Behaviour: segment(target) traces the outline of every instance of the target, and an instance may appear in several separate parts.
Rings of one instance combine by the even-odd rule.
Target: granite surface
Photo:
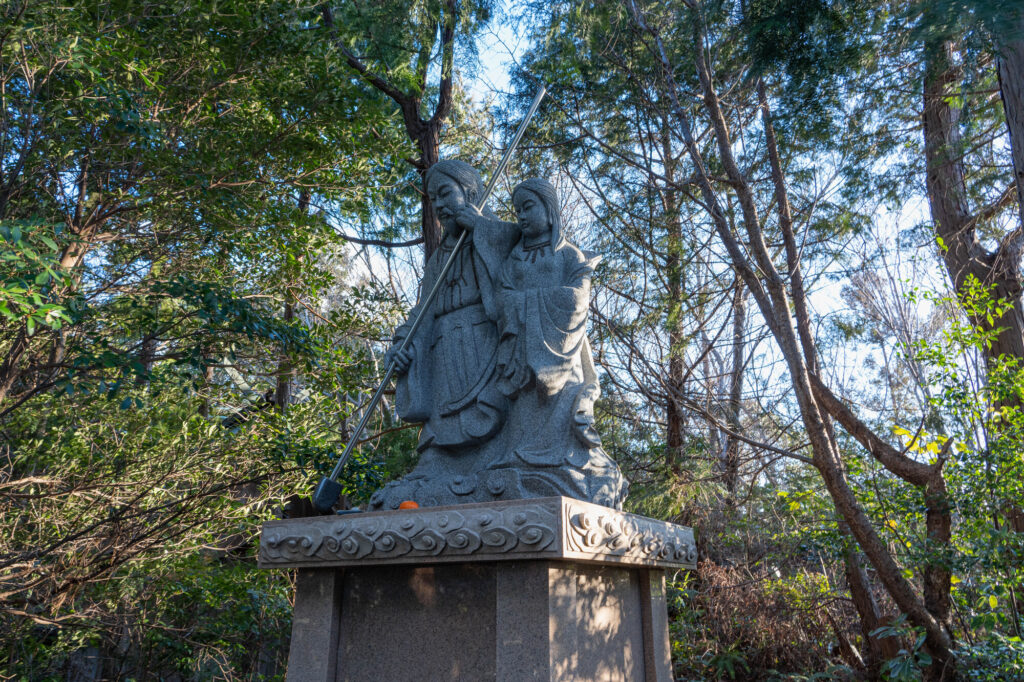
[[[287,682],[377,682],[381,680],[447,680],[463,682],[523,682],[530,679],[551,682],[670,682],[672,678],[663,569],[534,559],[493,562],[299,569]]]
[[[669,568],[693,568],[697,561],[692,529],[566,497],[549,497],[405,510],[370,512],[266,522],[262,530],[259,549],[260,568],[328,567],[547,559]]]
[[[372,509],[396,509],[408,499],[424,507],[563,495],[621,509],[628,487],[616,463],[604,452],[592,410],[601,390],[587,335],[592,274],[601,256],[576,248],[563,234],[559,197],[552,183],[540,178],[527,179],[512,190],[517,222],[503,222],[477,202],[484,188],[477,170],[459,160],[444,160],[431,167],[424,178],[430,202],[444,229],[441,243],[425,264],[419,300],[407,320],[395,330],[386,362],[396,368],[395,407],[402,420],[422,425],[417,448],[419,456],[415,470],[375,492],[369,503]]]

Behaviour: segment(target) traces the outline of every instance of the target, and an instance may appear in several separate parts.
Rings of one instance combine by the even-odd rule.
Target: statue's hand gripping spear
[[[408,332],[389,362],[384,375],[350,437],[342,453],[329,476],[322,478],[313,496],[313,504],[319,512],[325,514],[330,513],[342,490],[342,486],[337,480],[344,466],[351,454],[370,417],[378,404],[396,369],[396,358],[406,350],[422,322],[454,261],[466,240],[468,231],[463,230],[435,282],[421,306]],[[535,114],[547,88],[542,84],[535,96],[527,113],[494,171],[480,197],[473,207],[479,215],[482,210],[519,143],[529,122]]]

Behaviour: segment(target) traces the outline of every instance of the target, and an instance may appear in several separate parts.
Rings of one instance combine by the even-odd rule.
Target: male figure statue
[[[479,175],[468,163],[450,159],[431,166],[425,177],[427,193],[444,230],[441,245],[426,263],[419,302],[395,333],[391,354],[404,339],[427,293],[433,286],[463,229],[470,232],[417,334],[405,352],[395,355],[397,373],[396,404],[401,419],[423,423],[418,447],[420,462],[410,475],[379,490],[371,500],[371,509],[394,509],[404,500],[414,500],[425,507],[479,500],[473,496],[479,483],[474,473],[501,454],[502,441],[495,438],[507,418],[508,400],[496,386],[496,365],[498,341],[496,283],[504,261],[518,236],[516,225],[500,221],[486,208],[479,215],[472,207],[484,189]]]

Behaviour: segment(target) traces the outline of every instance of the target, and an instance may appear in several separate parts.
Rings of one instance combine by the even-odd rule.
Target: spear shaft
[[[342,490],[342,486],[337,480],[345,464],[350,457],[361,435],[395,372],[396,356],[407,348],[430,308],[446,276],[466,241],[468,232],[463,229],[451,253],[422,304],[408,332],[389,362],[383,378],[371,398],[330,475],[321,479],[313,497],[313,504],[319,512],[325,514],[330,513]],[[542,84],[535,96],[527,113],[473,208],[479,215],[500,178],[546,92],[546,87]]]

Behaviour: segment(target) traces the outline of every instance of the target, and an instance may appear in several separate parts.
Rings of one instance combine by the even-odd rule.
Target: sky
[[[509,16],[507,1],[498,0],[491,24],[478,35],[477,45],[479,61],[476,70],[463,75],[460,84],[480,106],[499,106],[510,88],[510,70],[529,46],[527,39],[517,34],[514,21]],[[913,224],[927,220],[927,204],[922,202],[893,209],[879,208],[873,223],[873,234],[857,240],[859,245],[850,244],[852,248],[867,248],[872,240],[879,247],[900,251],[908,246],[897,244],[898,236]],[[841,356],[834,355],[826,359],[831,378],[841,385],[862,384],[867,378],[867,357],[879,351],[848,344]],[[847,278],[824,278],[817,280],[810,293],[810,304],[823,324],[827,325],[834,316],[842,316],[848,311],[840,293]],[[397,250],[389,266],[398,272],[395,280],[411,303],[416,297],[416,286],[420,273],[421,251],[417,248]],[[906,262],[897,262],[896,267],[906,288],[924,284],[941,290],[943,282],[935,277],[936,269],[912,267]],[[387,272],[389,265],[379,249],[362,250],[354,275],[361,279],[373,272]],[[774,359],[768,364],[783,369],[774,349],[765,347],[764,351]]]
[[[508,92],[510,84],[509,72],[515,61],[528,46],[526,39],[516,35],[508,15],[507,4],[504,0],[498,0],[495,4],[494,17],[487,28],[478,39],[478,53],[480,62],[476,77],[463,83],[463,87],[472,95],[477,102],[484,103],[494,99],[496,94]]]

